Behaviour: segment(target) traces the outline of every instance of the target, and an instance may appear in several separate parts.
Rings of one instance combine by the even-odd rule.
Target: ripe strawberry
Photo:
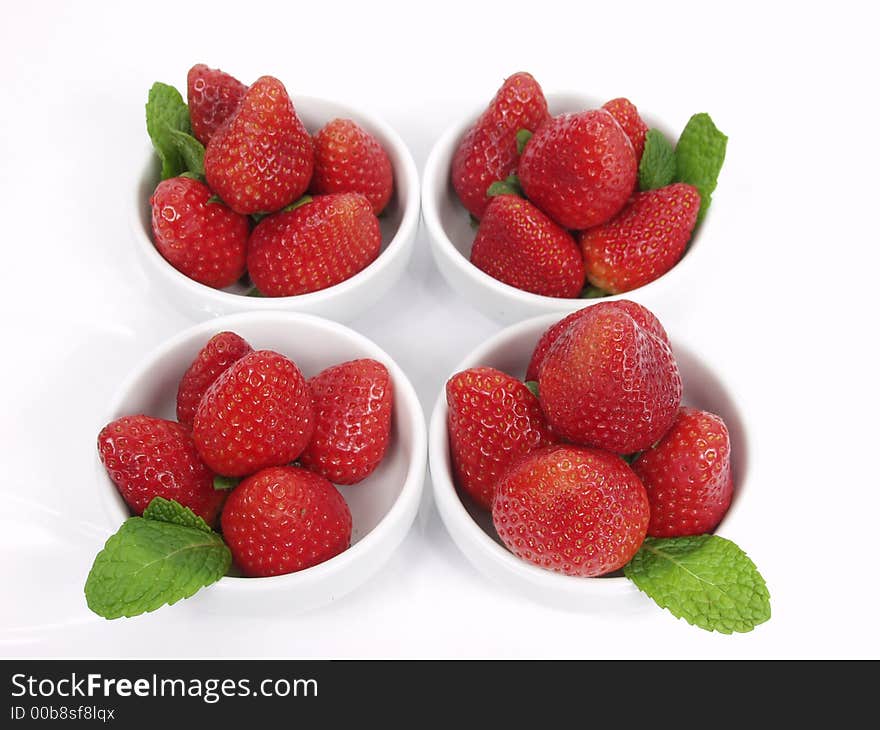
[[[252,351],[251,347],[243,338],[232,332],[222,332],[213,336],[200,351],[181,379],[178,387],[177,400],[177,418],[178,422],[191,429],[196,411],[203,395],[214,381],[233,363]]]
[[[464,207],[477,218],[481,218],[489,202],[485,192],[492,183],[506,178],[516,169],[518,158],[516,135],[520,129],[536,130],[550,117],[541,87],[530,74],[521,72],[507,78],[488,107],[461,140],[453,158],[451,170],[452,184]]]
[[[327,368],[309,381],[314,404],[315,422],[314,435],[299,459],[302,465],[337,484],[355,484],[371,474],[384,457],[389,442],[393,403],[393,386],[387,368],[376,360],[360,359]]]
[[[592,306],[559,335],[546,354],[539,376],[539,396],[542,408],[550,426],[556,433],[570,441],[623,454],[648,448],[666,432],[677,414],[682,394],[682,384],[678,368],[668,343],[637,321],[619,302],[607,302]]]
[[[549,297],[577,297],[584,287],[584,265],[582,255],[572,236],[528,201],[515,195],[501,195],[494,198],[487,208],[474,241],[470,259],[475,266],[500,281],[523,290]]]
[[[141,415],[120,417],[104,427],[98,437],[98,450],[102,462],[124,500],[135,514],[141,515],[153,498],[157,496],[176,501],[199,515],[209,524],[214,524],[225,497],[224,493],[213,488],[213,474],[199,457],[194,442],[185,428],[176,422]]]
[[[729,508],[733,493],[733,482],[730,461],[730,445],[728,431],[720,416],[683,406],[669,430],[656,445],[643,453],[633,462],[632,467],[645,486],[651,507],[651,519],[647,533],[656,537],[675,537],[701,534],[713,531]]]
[[[187,76],[187,98],[193,135],[206,146],[216,130],[235,110],[247,91],[247,87],[232,76],[217,69],[212,69],[204,64],[197,64],[190,69]]]
[[[671,269],[681,258],[690,239],[700,207],[700,195],[696,188],[685,183],[676,183],[660,189],[637,193],[619,214],[605,224],[583,232],[579,238],[587,268],[587,277],[591,284],[610,293],[622,293],[638,288],[656,279]]]
[[[263,219],[253,231],[249,242],[248,269],[255,286],[264,296],[291,296],[324,289],[346,280],[366,267],[378,256],[381,245],[381,234],[378,222],[367,199],[356,192],[321,196],[290,211],[284,211]]]
[[[602,108],[609,112],[620,125],[630,140],[635,151],[637,163],[641,159],[645,144],[645,139],[648,127],[641,118],[636,107],[628,99],[620,97],[603,104]]]
[[[535,348],[526,373],[525,381],[540,381],[540,371],[547,353],[560,334],[565,330],[575,321],[582,319],[588,312],[591,307],[587,307],[571,314],[556,323],[545,331]],[[614,301],[614,306],[627,312],[639,326],[646,329],[668,344],[669,340],[665,330],[654,314],[640,304],[627,300]],[[609,303],[603,301],[592,306],[606,308]]]
[[[378,140],[349,119],[334,119],[323,127],[314,138],[315,156],[314,172],[309,190],[316,194],[345,193],[360,193],[368,199],[375,214],[379,215],[389,202],[393,191],[393,172],[390,160]]]
[[[601,450],[561,444],[535,451],[516,463],[499,481],[492,511],[494,526],[504,544],[517,556],[540,567],[573,576],[590,577],[606,574],[622,567],[635,555],[644,540],[650,516],[648,499],[643,486],[630,467],[619,457]]]
[[[285,574],[305,569],[326,561],[347,549],[351,542],[352,518],[346,502],[332,484],[323,477],[301,468],[288,466],[266,468],[244,480],[230,494],[221,517],[223,535],[235,562],[245,576],[260,577]]]
[[[176,177],[160,181],[150,200],[152,211],[152,227],[156,249],[173,267],[193,280],[215,288],[223,288],[234,283],[244,274],[249,226],[247,218],[234,212],[221,202],[207,202],[212,194],[209,188],[199,181],[184,177]]]
[[[203,461],[218,474],[235,477],[251,474],[265,467],[287,464],[298,458],[311,438],[314,426],[312,398],[302,373],[291,360],[273,351],[261,350],[249,353],[235,362],[220,375],[204,394],[197,409],[193,425],[193,438]]]
[[[637,181],[637,160],[631,143],[623,130],[610,113],[604,110],[593,110],[574,114],[562,114],[545,123],[529,140],[520,159],[518,173],[520,182],[528,198],[564,228],[582,229],[601,224],[613,217],[624,206]]]
[[[457,485],[485,508],[490,508],[498,479],[516,459],[536,449],[554,442],[536,398],[524,384],[503,372],[487,367],[477,367],[457,373],[446,384],[450,452]]]
[[[205,157],[205,172],[208,185],[235,211],[244,214],[276,212],[300,197],[307,189],[313,172],[314,152],[312,140],[299,118],[283,84],[273,77],[263,76],[248,89],[235,111],[216,131],[207,146]]]

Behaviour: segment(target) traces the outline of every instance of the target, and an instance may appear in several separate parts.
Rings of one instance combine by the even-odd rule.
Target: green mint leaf
[[[516,195],[524,198],[524,194],[517,175],[510,175],[505,180],[493,182],[487,190],[487,196],[491,197],[501,195]]]
[[[188,171],[184,171],[177,176],[199,181],[200,182],[204,182],[204,176]],[[206,203],[211,202],[210,198]]]
[[[676,164],[675,151],[671,144],[661,132],[655,129],[649,129],[646,134],[644,150],[638,169],[639,188],[643,191],[651,190],[664,187],[673,182],[676,172]]]
[[[205,147],[192,135],[177,129],[169,129],[170,138],[180,154],[188,172],[201,177],[205,175],[204,166]]]
[[[711,196],[717,185],[717,179],[725,158],[728,137],[718,130],[709,115],[704,112],[693,115],[682,132],[675,150],[676,170],[676,180],[690,184],[697,188],[701,197],[701,205],[697,220],[698,224],[702,220],[711,202]]]
[[[149,91],[146,109],[146,120],[148,133],[159,156],[162,163],[161,177],[165,179],[179,175],[186,167],[182,156],[172,137],[171,131],[176,130],[187,133],[191,133],[189,111],[180,93],[172,86],[156,81]]]
[[[521,155],[526,145],[533,135],[533,132],[527,129],[523,128],[516,133],[517,153]]]
[[[218,534],[159,520],[133,517],[125,521],[117,533],[110,537],[94,562],[85,584],[85,594],[88,606],[93,612],[107,619],[135,616],[191,596],[201,588],[219,580],[228,570],[231,560],[231,553]]]
[[[539,383],[536,381],[525,381],[525,385],[532,393],[536,398],[539,397]]]
[[[215,475],[213,479],[213,485],[214,489],[219,491],[232,489],[239,484],[241,480],[237,478],[218,475]],[[248,296],[259,296],[249,293]]]
[[[764,580],[751,560],[735,543],[714,534],[669,539],[647,538],[639,551],[624,569],[624,574],[661,607],[669,610],[673,615],[701,628],[726,634],[751,631],[754,627],[768,620],[771,614],[769,593]]]
[[[581,291],[580,298],[588,299],[599,298],[604,297],[610,294],[599,288],[592,285],[588,285]]]
[[[196,515],[193,511],[174,500],[170,500],[160,497],[154,497],[142,515],[144,519],[155,520],[198,529],[211,534],[212,529],[200,516]]]

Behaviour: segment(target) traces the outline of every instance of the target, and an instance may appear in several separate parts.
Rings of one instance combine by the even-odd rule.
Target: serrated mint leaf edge
[[[671,184],[675,178],[677,170],[675,153],[675,149],[663,133],[656,129],[649,129],[646,134],[645,145],[638,169],[639,190],[646,191],[661,188]]]
[[[220,580],[228,571],[231,564],[231,552],[218,533],[206,533],[200,529],[154,520],[146,520],[141,517],[131,517],[123,523],[119,530],[108,538],[103,548],[96,557],[85,583],[84,591],[88,608],[105,619],[129,618],[154,611],[166,605],[173,605],[181,600],[189,598],[203,588]],[[107,599],[108,592],[98,583],[112,580],[112,576],[104,576],[100,573],[113,565],[112,554],[125,547],[119,544],[127,538],[126,531],[139,523],[162,524],[167,528],[193,533],[202,541],[181,548],[141,566],[136,572],[141,572],[157,562],[167,560],[175,555],[190,549],[213,549],[219,551],[220,560],[215,569],[206,577],[192,581],[183,589],[173,593],[153,595],[151,599],[142,600],[149,590],[145,589],[135,598],[119,596],[127,587],[120,588],[115,598]],[[206,561],[202,562],[203,569]]]
[[[675,148],[675,180],[693,185],[700,192],[701,204],[697,219],[697,225],[702,221],[711,203],[712,195],[717,187],[718,178],[726,158],[726,150],[729,139],[717,126],[711,116],[704,111],[692,115],[683,129]],[[693,175],[695,168],[690,165],[693,157],[691,137],[704,131],[712,137],[712,142],[721,148],[720,155],[715,156],[713,169],[708,176],[705,170],[701,169],[698,176]],[[684,154],[681,153],[683,140],[685,141]]]
[[[143,518],[189,527],[210,533],[214,532],[204,519],[185,506],[175,500],[171,500],[160,497],[154,497],[142,514]]]
[[[724,634],[747,633],[772,618],[769,590],[763,577],[754,562],[743,549],[731,540],[715,535],[708,534],[673,538],[655,538],[647,537],[637,554],[623,569],[625,577],[635,584],[637,588],[662,608],[668,611],[677,618],[683,619],[689,624],[705,630]],[[735,620],[748,628],[736,628],[729,630],[722,626],[704,625],[698,620],[701,616],[693,618],[671,605],[662,598],[653,594],[644,583],[639,583],[639,578],[650,577],[650,574],[637,572],[634,566],[639,565],[639,555],[644,550],[663,558],[701,582],[713,587],[727,597],[729,593],[716,584],[694,573],[656,545],[674,541],[696,541],[701,539],[708,543],[713,540],[723,542],[738,552],[740,557],[748,563],[754,575],[756,592],[761,593],[766,601],[766,615],[756,621],[737,616]]]
[[[146,123],[148,133],[162,164],[161,174],[162,180],[177,176],[186,169],[183,159],[168,131],[174,129],[190,134],[191,128],[188,107],[179,91],[173,86],[156,81],[149,90],[146,108]]]

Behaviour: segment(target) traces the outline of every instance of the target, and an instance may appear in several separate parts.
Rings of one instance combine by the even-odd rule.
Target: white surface
[[[450,183],[451,163],[461,139],[485,107],[485,99],[480,106],[465,115],[443,132],[432,148],[425,164],[422,187],[422,211],[424,228],[437,266],[449,285],[466,301],[488,316],[500,322],[513,323],[550,312],[573,312],[585,306],[581,298],[558,298],[542,296],[513,287],[493,278],[470,263],[470,255],[475,235],[468,212],[460,202]],[[678,315],[672,308],[686,306],[679,293],[690,289],[693,282],[712,261],[710,248],[701,244],[715,238],[714,210],[710,208],[682,259],[666,274],[638,289],[605,299],[634,298],[649,307],[666,306],[666,316]],[[545,86],[549,111],[554,115],[599,107],[607,99],[581,93],[555,93]],[[662,115],[644,112],[640,113],[649,127],[658,129],[673,141],[679,132],[663,122]]]
[[[494,8],[450,1],[428,15],[417,4],[339,3],[325,26],[312,26],[321,6],[295,10],[285,19],[254,1],[235,11],[155,1],[149,4],[18,4],[0,25],[0,161],[5,279],[0,310],[4,335],[0,536],[5,600],[0,603],[0,652],[5,656],[485,656],[630,657],[879,656],[875,615],[880,591],[873,572],[880,493],[873,454],[879,433],[876,371],[878,238],[876,218],[875,27],[857,2],[785,10],[763,2],[715,15],[705,3],[611,6],[509,2]],[[272,72],[298,93],[340,99],[377,113],[407,140],[420,168],[435,137],[493,92],[510,72],[529,69],[548,89],[578,89],[601,98],[626,95],[677,128],[695,111],[709,111],[731,140],[715,200],[713,255],[698,286],[677,293],[678,304],[655,308],[672,330],[693,340],[735,393],[752,435],[749,490],[735,538],[758,563],[772,591],[773,619],[750,634],[728,637],[701,632],[657,609],[613,616],[555,610],[524,600],[484,579],[451,542],[428,499],[402,547],[371,581],[334,605],[296,617],[228,617],[168,609],[132,620],[107,622],[88,613],[80,590],[93,557],[107,533],[94,488],[94,442],[113,391],[142,355],[190,323],[153,293],[135,259],[127,224],[132,166],[141,164],[145,139],[143,107],[149,85],[157,78],[183,86],[187,67],[198,61],[220,66],[248,81]],[[455,364],[499,328],[460,300],[437,273],[422,231],[410,267],[391,293],[350,324],[389,352],[408,373],[427,411]]]
[[[440,393],[430,418],[429,444],[430,472],[437,509],[453,540],[477,568],[490,578],[531,599],[553,607],[604,615],[616,615],[655,610],[622,575],[590,579],[568,576],[543,569],[518,558],[505,548],[493,526],[491,513],[466,497],[462,498],[454,484],[447,426],[448,410],[445,394]],[[670,336],[683,384],[682,404],[712,412],[722,417],[730,432],[733,471],[737,487],[736,497],[716,533],[734,540],[738,531],[752,524],[749,507],[749,483],[747,427],[731,393],[716,368],[672,331]],[[540,336],[561,317],[551,314],[528,319],[506,328],[476,348],[454,367],[456,372],[475,367],[488,366],[522,379]]]
[[[156,289],[155,296],[174,302],[185,315],[199,319],[242,311],[286,310],[312,314],[340,321],[348,321],[379,301],[401,276],[411,256],[419,223],[420,202],[418,173],[410,151],[398,134],[382,120],[349,105],[294,93],[293,99],[297,113],[308,131],[313,134],[335,117],[352,119],[377,138],[387,152],[394,174],[394,192],[380,220],[382,243],[380,254],[371,264],[348,279],[332,287],[298,296],[265,298],[245,296],[249,288],[239,282],[223,290],[207,287],[186,277],[165,261],[153,244],[151,227],[149,198],[158,181],[159,171],[156,156],[149,144],[145,144],[144,160],[132,178],[137,184],[130,186],[131,228],[135,248],[147,274]]]
[[[388,450],[375,472],[357,484],[338,487],[352,513],[352,546],[339,555],[319,565],[291,574],[254,579],[229,576],[182,604],[194,617],[207,613],[228,616],[277,613],[280,605],[288,615],[332,603],[369,579],[388,560],[405,537],[417,513],[425,479],[426,441],[425,417],[416,394],[405,373],[386,352],[356,332],[336,322],[291,312],[249,312],[212,319],[182,331],[143,357],[118,390],[103,418],[107,421],[139,412],[173,420],[176,416],[177,383],[207,341],[219,331],[234,331],[246,339],[254,349],[272,349],[293,359],[307,379],[315,376],[327,367],[358,358],[372,358],[387,366],[393,385],[393,418]],[[131,514],[96,454],[98,493],[108,512],[107,529],[113,531]]]

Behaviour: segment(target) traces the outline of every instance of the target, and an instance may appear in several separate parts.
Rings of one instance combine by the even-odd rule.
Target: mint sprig
[[[714,534],[669,539],[647,538],[639,551],[624,569],[625,575],[660,606],[691,624],[707,630],[726,634],[749,631],[771,618],[770,597],[764,580],[751,560],[735,543]]]
[[[188,168],[172,134],[174,130],[188,134],[191,132],[189,110],[180,93],[174,87],[157,81],[150,89],[146,106],[146,118],[147,130],[162,164],[161,177],[165,179],[176,176]]]
[[[191,596],[201,588],[217,581],[227,572],[231,562],[231,553],[219,535],[208,528],[204,521],[186,508],[172,501],[155,498],[141,517],[131,517],[123,523],[118,532],[109,538],[97,556],[86,580],[85,593],[88,606],[93,612],[107,619],[135,616]]]
[[[170,500],[160,497],[154,497],[141,516],[146,519],[161,521],[201,530],[209,533],[213,532],[211,527],[207,524],[203,518],[174,500]]]
[[[641,191],[646,191],[661,188],[671,184],[675,177],[676,169],[675,149],[659,130],[649,129],[646,134],[644,150],[639,164],[638,173],[639,187]]]
[[[701,197],[701,204],[697,222],[702,220],[711,202],[711,196],[717,185],[717,180],[725,158],[728,137],[719,130],[707,113],[699,113],[692,116],[682,132],[675,149],[676,174],[675,179],[680,182],[685,182],[697,188]]]
[[[187,171],[203,179],[205,173],[204,166],[205,148],[203,144],[190,134],[176,129],[171,129],[169,132],[171,141],[177,149],[179,153]]]

